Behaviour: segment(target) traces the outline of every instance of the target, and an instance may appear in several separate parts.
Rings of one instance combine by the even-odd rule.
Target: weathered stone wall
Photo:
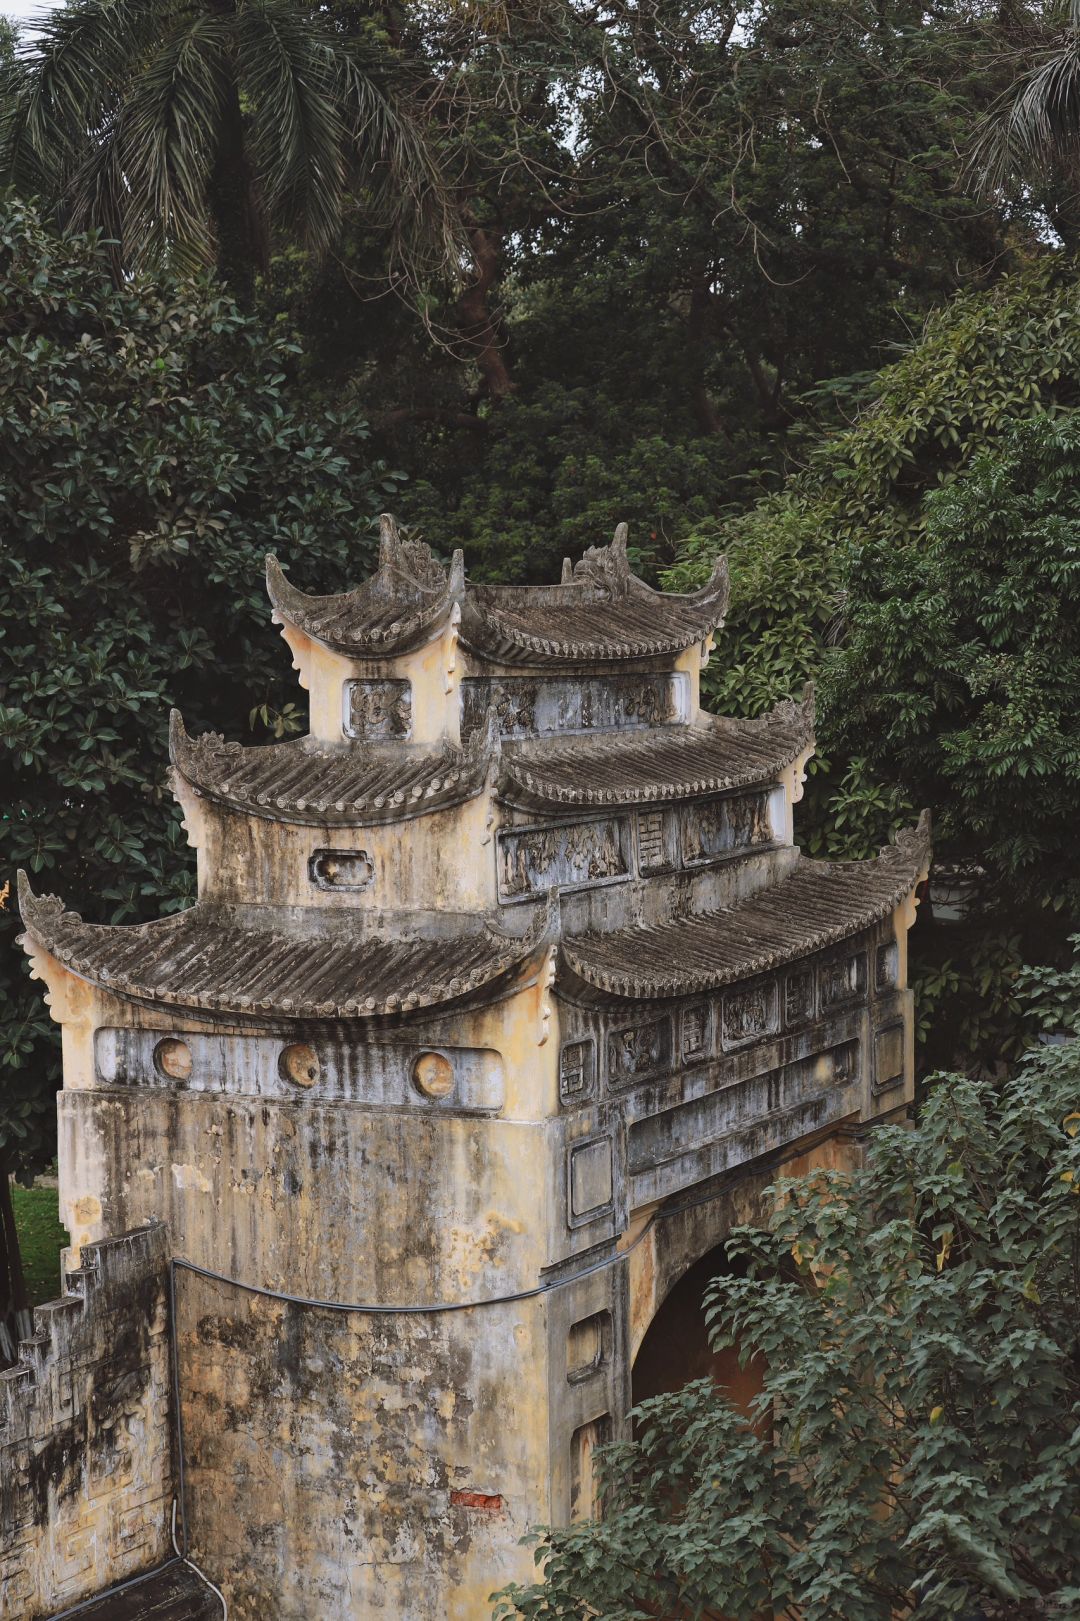
[[[532,1524],[549,1518],[547,1435],[548,1411],[543,1302],[535,1300],[461,1312],[383,1316],[340,1313],[247,1295],[196,1275],[180,1273],[177,1280],[188,1509],[192,1556],[224,1588],[235,1621],[310,1621],[315,1616],[355,1621],[480,1621],[491,1612],[486,1599],[497,1587],[528,1575],[532,1555],[518,1544]]]
[[[159,1224],[83,1249],[79,1269],[65,1270],[63,1298],[36,1310],[34,1338],[24,1343],[19,1364],[0,1375],[0,1617],[5,1621],[35,1621],[163,1561],[171,1552],[170,1523],[173,1488],[167,1253],[165,1228]]]

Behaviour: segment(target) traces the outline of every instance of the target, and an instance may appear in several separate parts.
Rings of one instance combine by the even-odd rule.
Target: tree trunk
[[[465,210],[464,219],[476,269],[474,278],[459,297],[457,311],[460,332],[480,372],[485,393],[493,402],[500,402],[512,394],[515,388],[497,318],[490,308],[490,294],[501,266],[502,232],[481,226],[469,210]]]
[[[15,1361],[19,1339],[29,1337],[32,1327],[10,1187],[10,1162],[6,1152],[0,1148],[0,1367],[9,1366]]]
[[[220,131],[218,151],[209,185],[209,205],[217,247],[218,272],[242,308],[250,309],[254,302],[256,275],[266,270],[268,263],[268,242],[266,228],[258,202],[255,179],[245,147],[242,111],[237,87],[233,84],[230,89]]]
[[[705,435],[730,437],[730,433],[708,390],[705,377],[706,348],[708,337],[708,320],[711,304],[711,295],[704,273],[695,274],[691,285],[689,310],[687,324],[687,336],[692,405],[699,430]]]

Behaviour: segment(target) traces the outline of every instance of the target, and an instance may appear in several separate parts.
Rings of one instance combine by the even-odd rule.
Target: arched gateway
[[[310,698],[310,736],[256,749],[172,729],[174,783],[198,857],[198,904],[149,926],[96,927],[22,887],[26,945],[64,1031],[65,1083],[60,1103],[62,1207],[82,1266],[20,1368],[0,1380],[0,1463],[28,1492],[0,1497],[0,1576],[31,1618],[167,1560],[169,1503],[178,1499],[178,1541],[229,1598],[232,1617],[479,1621],[491,1591],[532,1568],[521,1534],[589,1507],[593,1446],[622,1432],[655,1314],[738,1220],[758,1218],[777,1167],[850,1161],[870,1123],[903,1115],[911,1094],[911,1024],[905,937],[929,853],[925,825],[866,863],[812,862],[793,848],[792,815],[813,741],[810,700],[747,722],[701,713],[698,678],[727,605],[724,567],[694,596],[656,594],[629,571],[623,530],[544,588],[477,587],[385,522],[378,573],[345,596],[305,597],[269,561],[270,598]],[[55,1487],[26,1471],[47,1436],[66,1441]],[[215,1614],[205,1590],[174,1615]],[[664,1378],[662,1344],[647,1347],[653,1381]]]

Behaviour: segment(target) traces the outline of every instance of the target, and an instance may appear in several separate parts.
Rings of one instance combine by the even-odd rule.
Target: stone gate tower
[[[78,1251],[159,1221],[175,1263],[171,1326],[179,1394],[171,1461],[190,1555],[226,1593],[232,1616],[278,1621],[482,1619],[492,1590],[532,1569],[523,1532],[590,1508],[592,1447],[625,1430],[635,1350],[676,1280],[759,1203],[778,1167],[845,1161],[870,1122],[902,1116],[912,1095],[912,1042],[905,939],[930,851],[925,825],[868,862],[827,864],[793,847],[792,814],[812,747],[811,703],[786,703],[754,722],[701,713],[698,679],[726,607],[724,565],[696,595],[657,594],[629,571],[624,529],[543,588],[469,585],[458,553],[448,569],[385,521],[377,574],[344,596],[305,596],[268,560],[269,596],[310,700],[310,736],[251,748],[171,727],[174,782],[198,861],[198,904],[146,926],[94,927],[23,886],[24,940],[63,1029],[65,1077],[60,1109],[62,1213]]]

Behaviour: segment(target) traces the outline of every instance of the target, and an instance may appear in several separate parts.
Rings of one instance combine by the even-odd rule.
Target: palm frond
[[[405,101],[390,96],[353,51],[339,56],[340,93],[349,116],[349,134],[356,176],[365,188],[366,199],[390,234],[391,255],[399,272],[411,281],[426,270],[447,273],[457,280],[468,253],[459,208],[436,152]]]
[[[314,250],[324,253],[339,236],[345,199],[347,128],[336,92],[335,40],[313,19],[282,0],[255,0],[242,8],[237,19],[237,69],[251,121],[251,152],[267,211],[286,225],[301,229]]]
[[[67,6],[53,10],[41,17],[38,35],[20,54],[24,91],[18,140],[44,172],[62,170],[82,159],[87,142],[106,122],[122,94],[133,56],[148,42],[160,21],[157,7],[134,0],[70,0]]]
[[[979,189],[989,193],[997,192],[1011,176],[1029,179],[1046,174],[1053,165],[1080,159],[1080,35],[1071,29],[1057,48],[1044,54],[993,104],[978,130],[967,166]]]
[[[190,271],[213,260],[213,242],[206,198],[216,155],[218,134],[231,83],[231,19],[225,14],[206,12],[183,18],[154,49],[134,79],[113,130],[108,164],[96,153],[77,181],[84,216],[93,217],[89,182],[96,169],[106,195],[124,195],[123,241],[125,257],[134,262],[169,258],[177,268]]]

